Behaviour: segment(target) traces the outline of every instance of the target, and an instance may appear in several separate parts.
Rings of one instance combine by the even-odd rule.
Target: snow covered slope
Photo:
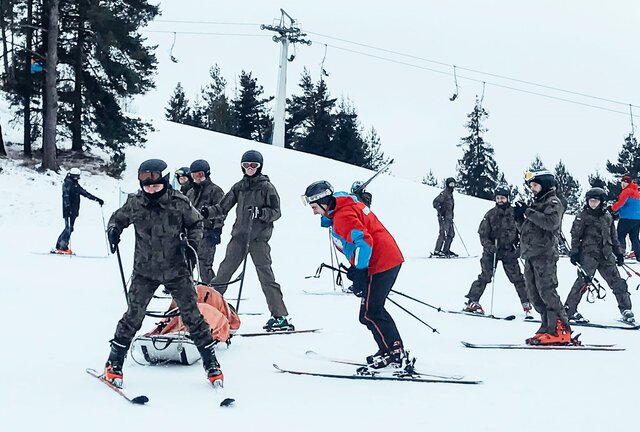
[[[280,192],[283,218],[276,223],[271,245],[276,279],[281,283],[291,316],[298,328],[322,327],[322,333],[234,339],[230,349],[220,349],[219,356],[226,378],[224,395],[216,394],[206,381],[200,363],[192,366],[144,367],[127,360],[124,391],[133,396],[144,393],[151,399],[147,406],[131,406],[83,372],[86,367],[101,368],[108,353],[108,342],[126,306],[115,257],[87,259],[34,254],[50,250],[63,226],[61,215],[61,174],[37,175],[10,161],[0,160],[3,203],[0,212],[1,263],[0,284],[4,329],[0,366],[4,376],[0,398],[0,422],[3,431],[101,431],[234,429],[243,431],[272,430],[302,431],[349,430],[384,431],[418,427],[422,430],[465,431],[613,430],[630,424],[635,402],[631,393],[640,383],[637,367],[639,332],[585,329],[581,338],[590,343],[615,343],[628,348],[623,352],[573,352],[479,351],[462,348],[460,341],[518,343],[535,332],[536,325],[522,322],[518,298],[501,269],[496,273],[494,314],[517,314],[518,320],[507,322],[440,313],[397,297],[393,297],[440,331],[436,334],[391,304],[387,305],[420,369],[435,373],[458,374],[485,382],[477,386],[347,381],[278,374],[271,364],[330,372],[349,372],[354,368],[305,359],[305,350],[359,360],[377,350],[369,333],[357,320],[359,299],[349,296],[306,296],[302,290],[333,290],[329,272],[318,279],[305,279],[322,262],[331,262],[327,233],[299,198],[310,181],[327,178],[337,189],[347,190],[353,181],[367,179],[372,172],[326,159],[166,122],[158,122],[146,148],[129,150],[127,170],[122,181],[85,173],[80,183],[105,201],[104,218],[118,207],[119,190],[136,191],[135,171],[139,163],[146,158],[164,158],[173,169],[203,157],[212,164],[212,180],[226,190],[241,177],[239,162],[242,152],[255,147],[265,155],[264,170]],[[382,175],[372,183],[373,209],[396,238],[406,259],[395,288],[441,307],[461,309],[468,288],[480,270],[477,259],[445,260],[425,259],[435,242],[438,224],[431,203],[438,190],[396,176]],[[71,242],[72,249],[84,255],[106,255],[102,213],[96,203],[84,200]],[[456,194],[456,224],[472,256],[481,252],[476,230],[482,216],[493,204]],[[250,264],[240,311],[265,313],[258,316],[243,315],[242,331],[257,331],[269,317],[253,268]],[[612,321],[619,314],[612,294],[603,301],[581,305],[581,312],[595,321]],[[576,274],[574,268],[564,259],[559,262],[560,293],[564,299]],[[132,266],[132,229],[126,230],[121,247],[127,276]],[[216,256],[215,269],[221,261],[232,223],[230,218],[223,233],[223,243]],[[238,403],[232,410],[217,407],[221,397],[234,397]],[[464,256],[464,249],[457,236],[452,249]],[[490,285],[481,302],[489,309]],[[149,329],[155,320],[147,319],[142,330]],[[638,280],[632,280],[633,300]],[[153,307],[165,307],[159,300]]]

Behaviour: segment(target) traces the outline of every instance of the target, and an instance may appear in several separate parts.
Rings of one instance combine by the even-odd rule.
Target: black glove
[[[210,213],[208,208],[205,206],[203,206],[200,210],[201,215],[206,219],[208,219]]]
[[[211,238],[210,236],[213,245],[217,245],[221,243],[221,236],[222,228],[218,227],[212,229],[211,234]]]
[[[100,199],[101,198],[96,198],[96,200],[100,206],[103,206],[104,204],[104,200]]]
[[[121,231],[117,227],[113,226],[108,229],[107,234],[108,239],[111,252],[111,253],[115,253],[120,240]]]
[[[606,209],[611,215],[614,221],[619,219],[619,213],[611,208],[611,206],[608,206]]]
[[[617,266],[621,266],[624,265],[624,254],[618,253],[619,254],[615,254],[616,260],[616,262]]]
[[[570,260],[571,264],[575,266],[579,264],[580,263],[579,258],[580,254],[576,252],[570,254]]]
[[[496,259],[499,260],[503,259],[504,258],[507,251],[503,249],[497,249],[496,252]]]
[[[522,201],[519,201],[515,203],[515,204],[513,212],[514,216],[514,219],[519,222],[523,221],[525,212],[528,208],[527,204]]]
[[[361,269],[357,269],[355,266],[351,266],[347,272],[347,278],[353,282],[352,290],[354,294],[358,297],[364,297],[369,281],[368,268]]]

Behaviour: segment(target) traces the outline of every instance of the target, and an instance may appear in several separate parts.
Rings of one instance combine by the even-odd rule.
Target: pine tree
[[[363,167],[373,170],[377,170],[387,163],[389,162],[389,158],[385,157],[384,152],[382,152],[380,138],[375,128],[371,127],[368,134],[365,138],[365,162]]]
[[[489,130],[483,127],[483,122],[487,119],[489,114],[482,106],[480,100],[476,99],[475,105],[472,112],[466,116],[470,119],[464,126],[469,130],[469,135],[462,138],[459,146],[464,148],[463,158],[458,160],[458,189],[468,195],[485,199],[493,199],[493,192],[496,186],[500,171],[494,158],[494,151],[491,145],[484,141],[483,134]]]
[[[184,124],[200,128],[205,128],[206,122],[206,108],[202,100],[199,95],[197,95],[190,110]]]
[[[565,205],[565,212],[573,215],[578,213],[581,208],[581,188],[580,184],[568,171],[561,159],[555,167],[556,190],[558,195]]]
[[[165,110],[165,118],[170,121],[184,124],[188,120],[190,113],[189,103],[181,83],[179,81],[171,97],[168,102],[168,106]]]
[[[607,161],[606,166],[607,171],[613,175],[617,182],[608,182],[608,186],[610,193],[616,196],[621,192],[621,186],[618,180],[625,175],[629,175],[634,179],[640,179],[640,146],[633,132],[626,136],[621,150],[618,155],[617,163],[612,163],[611,161]]]
[[[229,101],[226,95],[226,80],[222,77],[219,66],[216,64],[210,69],[209,74],[212,80],[202,91],[202,98],[204,102],[205,124],[205,128],[222,133],[231,134],[234,132],[234,127],[235,121],[233,111]]]
[[[236,98],[231,101],[235,119],[235,132],[237,136],[262,142],[267,142],[269,138],[266,134],[271,127],[271,121],[266,104],[274,99],[271,97],[263,98],[264,88],[257,84],[257,78],[252,77],[251,72],[247,72],[243,70],[240,75],[239,83],[240,87]]]
[[[520,198],[520,193],[518,187],[509,183],[506,179],[504,172],[500,172],[500,173],[496,187],[500,186],[505,187],[509,190],[510,196],[510,202],[514,202]]]
[[[422,184],[424,184],[430,186],[437,187],[439,182],[438,181],[438,180],[433,173],[431,169],[430,169],[428,173],[424,176],[423,175]]]
[[[343,99],[340,103],[335,118],[335,126],[330,143],[326,148],[323,156],[358,166],[364,166],[366,155],[366,145],[361,135],[357,113],[351,104]]]
[[[611,193],[608,187],[606,179],[597,171],[594,175],[588,175],[588,179],[590,187],[595,188],[595,187],[602,188],[607,194],[607,201],[615,201],[617,196],[617,195]]]

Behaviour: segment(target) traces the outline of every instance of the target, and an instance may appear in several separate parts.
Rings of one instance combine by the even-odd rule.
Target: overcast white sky
[[[639,47],[640,2],[580,0],[522,2],[518,1],[397,1],[325,0],[321,2],[254,0],[241,1],[169,0],[161,1],[162,16],[147,29],[170,33],[144,33],[152,44],[158,44],[159,67],[156,90],[134,103],[138,114],[163,117],[166,103],[178,81],[182,83],[191,99],[208,80],[208,68],[217,62],[232,89],[241,70],[252,71],[268,95],[275,95],[279,48],[271,39],[271,32],[260,31],[258,26],[163,22],[167,20],[257,24],[271,24],[280,14],[281,7],[296,19],[314,45],[298,47],[295,60],[289,64],[288,95],[298,91],[297,83],[305,66],[317,81],[326,47],[325,68],[331,75],[326,79],[333,96],[347,96],[354,102],[364,127],[374,126],[379,131],[385,153],[396,158],[394,174],[418,180],[431,168],[439,179],[453,174],[462,150],[455,146],[466,132],[463,126],[477,96],[482,93],[482,83],[465,80],[460,75],[487,82],[483,105],[489,112],[487,140],[494,146],[498,163],[510,182],[519,184],[521,175],[537,152],[549,168],[561,159],[585,186],[588,173],[604,169],[606,158],[615,159],[626,135],[632,130],[629,116],[497,87],[493,83],[563,98],[628,113],[630,107],[564,93],[458,69],[459,96],[455,102],[448,101],[455,88],[452,76],[345,51],[341,47],[449,73],[452,68],[319,36],[325,35],[467,68],[533,82],[640,106],[640,68]],[[188,34],[183,32],[252,34],[248,36]],[[172,52],[179,63],[169,61],[174,30],[178,34]],[[635,123],[640,127],[640,108],[637,109]]]

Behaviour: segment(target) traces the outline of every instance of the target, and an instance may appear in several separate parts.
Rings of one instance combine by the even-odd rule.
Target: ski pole
[[[240,282],[239,290],[236,305],[236,313],[239,312],[239,307],[244,281],[246,268],[250,245],[251,235],[253,222],[257,212],[259,208],[255,207],[250,207],[249,210],[251,213],[248,228],[247,239],[245,251],[245,255],[241,274],[242,278]]]
[[[328,232],[328,237],[330,250],[331,264],[332,267],[335,268],[334,259],[332,237],[332,228],[329,228],[327,232]],[[335,281],[332,276],[333,289],[334,293],[336,290],[336,285]]]
[[[109,254],[110,250],[109,243],[108,239],[107,234],[106,224],[104,215],[103,206],[101,205],[100,207],[102,219],[103,226],[105,239],[106,243],[107,251],[107,257]]]
[[[492,278],[491,297],[490,312],[490,316],[493,316],[494,293],[495,282],[495,278],[497,263],[497,255],[498,239],[496,238],[494,242],[493,264],[492,271]]]
[[[584,287],[588,290],[587,301],[590,303],[594,303],[596,299],[604,299],[606,296],[606,292],[605,288],[601,285],[600,281],[595,276],[589,276],[583,268],[579,262],[575,265],[578,269],[579,273],[581,273],[585,281]],[[557,231],[560,239],[565,246],[569,251],[572,250],[568,242],[561,229]],[[589,286],[594,287],[590,290]]]
[[[394,299],[387,298],[387,301],[388,300],[399,308],[401,309],[420,322],[429,328],[435,333],[439,333],[438,330],[434,328],[421,319],[411,312],[393,300]]]
[[[116,245],[115,248],[119,266],[119,269],[123,286],[124,293],[127,304],[128,306],[129,304],[128,293],[127,291],[126,282],[123,269],[121,257],[118,245]]]
[[[468,256],[470,256],[470,254],[464,242],[459,230],[458,229],[455,223],[452,219],[452,223],[456,232],[457,232],[458,236],[459,237]]]
[[[430,304],[413,297],[401,292],[391,289],[391,293],[392,292],[399,295],[414,301],[418,303],[429,307],[437,311],[438,312],[443,312],[444,310],[440,307],[436,307]]]
[[[386,171],[394,161],[394,159],[392,159],[389,161],[384,165],[371,177],[360,185],[357,189],[353,190],[353,193],[357,194],[358,193],[362,191],[379,175]]]

